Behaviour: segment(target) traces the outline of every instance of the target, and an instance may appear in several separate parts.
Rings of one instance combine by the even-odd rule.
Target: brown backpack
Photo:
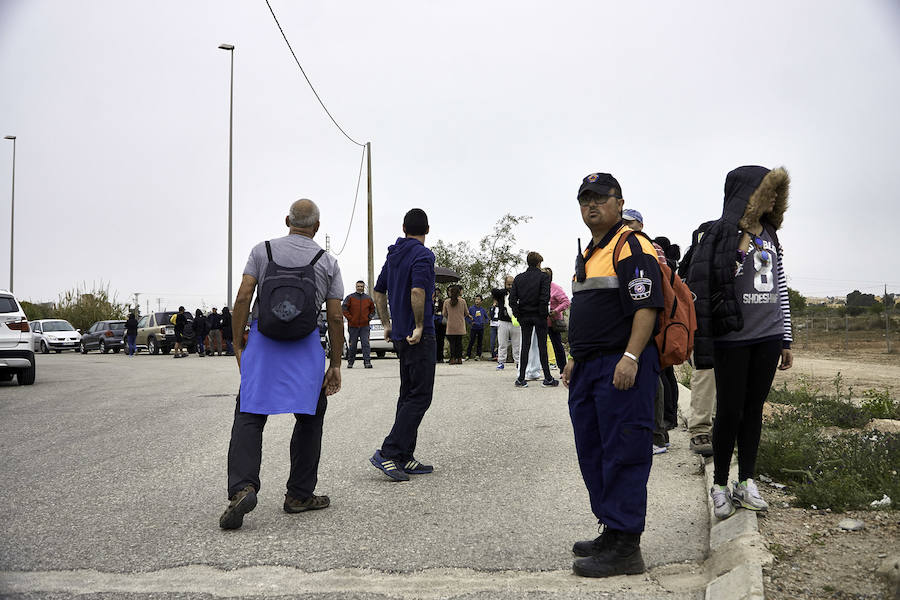
[[[687,285],[665,261],[658,260],[661,273],[664,308],[660,311],[658,319],[658,332],[654,339],[659,352],[660,368],[662,369],[685,362],[692,354],[697,323],[692,293]],[[629,230],[621,235],[614,250],[613,264],[617,266],[620,253],[625,243],[629,243],[632,232],[651,240],[646,234]],[[631,246],[632,253],[644,252],[636,238]]]

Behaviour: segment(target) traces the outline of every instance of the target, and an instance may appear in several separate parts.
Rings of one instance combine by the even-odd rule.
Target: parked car
[[[0,381],[10,381],[15,374],[18,385],[32,385],[35,380],[36,371],[33,347],[33,338],[29,323],[23,310],[12,293],[0,289]]]
[[[84,354],[93,349],[97,349],[102,353],[106,353],[110,350],[117,354],[124,346],[125,324],[125,320],[111,320],[109,321],[99,321],[93,324],[87,331],[82,334],[80,344],[80,352]]]
[[[379,318],[374,318],[370,320],[370,352],[380,358],[384,358],[388,352],[396,352],[393,342],[385,341],[384,336],[384,328]],[[347,322],[345,318],[344,323],[344,357],[349,358],[350,351],[349,348],[349,332]],[[358,341],[356,351],[357,356],[362,354],[362,343]]]
[[[61,319],[43,319],[30,322],[33,335],[33,350],[47,354],[52,350],[59,353],[65,350],[77,350],[79,346],[81,335],[68,321]]]
[[[170,323],[171,317],[178,311],[162,311],[143,316],[138,322],[138,327],[136,339],[136,345],[138,349],[145,349],[151,354],[155,355],[159,353],[169,354],[175,343],[174,325]],[[196,342],[193,330],[193,317],[190,313],[186,312],[187,321],[184,333],[183,346],[190,352],[196,352]]]

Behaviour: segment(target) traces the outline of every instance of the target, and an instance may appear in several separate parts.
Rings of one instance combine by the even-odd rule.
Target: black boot
[[[573,554],[578,557],[584,557],[597,556],[604,552],[612,545],[615,536],[615,532],[602,524],[600,526],[600,534],[597,538],[590,540],[579,541],[574,544],[572,550]]]
[[[631,575],[643,573],[645,568],[640,549],[640,540],[641,534],[637,534],[615,531],[614,540],[609,550],[598,556],[592,556],[576,559],[573,564],[573,572],[577,575],[585,577],[607,577],[619,575]]]

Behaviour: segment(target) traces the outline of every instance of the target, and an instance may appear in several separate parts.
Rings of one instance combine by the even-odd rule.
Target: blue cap
[[[639,211],[632,209],[625,209],[622,214],[622,220],[628,220],[637,221],[643,225],[643,219],[641,214]]]

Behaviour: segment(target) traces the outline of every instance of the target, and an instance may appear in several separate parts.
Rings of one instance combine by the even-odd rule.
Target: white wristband
[[[624,351],[624,356],[629,358],[633,360],[637,365],[638,361],[638,357],[631,353],[626,351],[625,353]]]

